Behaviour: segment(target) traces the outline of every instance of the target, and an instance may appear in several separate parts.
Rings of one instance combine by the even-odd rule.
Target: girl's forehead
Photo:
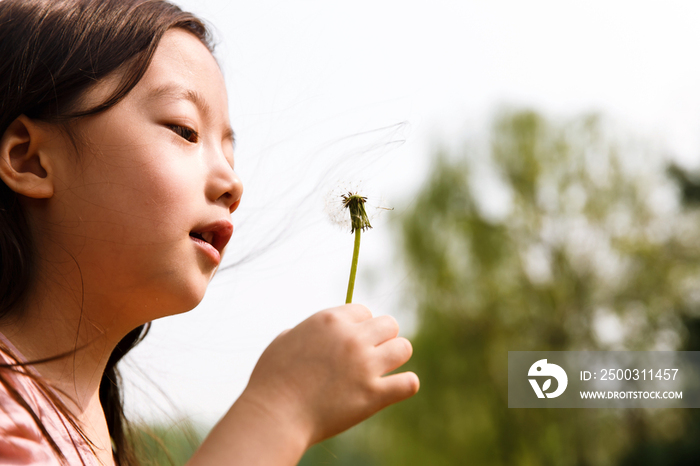
[[[228,119],[228,106],[225,82],[218,64],[212,54],[196,36],[182,29],[175,28],[170,30],[163,36],[143,77],[123,100],[134,105],[147,105],[168,100],[189,100],[209,116],[221,115]],[[122,73],[115,72],[92,87],[80,98],[79,106],[83,108],[93,108],[108,99],[121,83]]]
[[[149,101],[156,99],[186,99],[199,106],[208,113],[217,113],[223,110],[227,110],[227,103],[225,82],[218,64],[213,56],[206,47],[197,37],[182,29],[172,29],[165,34],[156,50],[151,63],[144,76],[134,90],[140,98]]]

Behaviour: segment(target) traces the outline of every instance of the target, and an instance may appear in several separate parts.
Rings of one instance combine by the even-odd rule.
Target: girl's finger
[[[418,376],[413,372],[409,371],[397,374],[394,374],[380,378],[380,390],[382,394],[382,403],[384,407],[404,400],[414,395],[419,391],[420,383]]]
[[[343,314],[349,318],[353,322],[359,323],[367,320],[373,318],[372,314],[367,307],[359,304],[347,304],[338,309],[342,309]]]
[[[401,366],[409,360],[413,351],[412,346],[408,340],[402,337],[398,337],[387,341],[376,347],[376,356],[378,360],[378,364],[381,369],[381,374],[385,374],[396,369]]]
[[[363,339],[375,347],[391,339],[396,338],[399,332],[399,327],[398,323],[394,317],[387,315],[383,315],[361,323],[362,328],[361,330],[364,334]]]

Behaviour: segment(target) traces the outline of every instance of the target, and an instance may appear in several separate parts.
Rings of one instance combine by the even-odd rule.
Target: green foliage
[[[314,446],[308,450],[297,466],[324,466],[328,465],[339,466],[380,466],[373,458],[371,452],[367,450],[367,446],[357,437],[356,433],[357,427],[337,437],[332,438]]]
[[[412,338],[415,354],[406,369],[414,370],[421,378],[421,391],[412,399],[392,407],[365,424],[363,434],[379,465],[612,465],[637,444],[652,440],[672,442],[683,435],[688,414],[680,411],[507,409],[507,352],[530,350],[623,350],[680,349],[689,336],[686,323],[698,315],[700,275],[700,218],[697,211],[683,205],[679,188],[668,176],[658,151],[644,143],[616,141],[603,120],[590,115],[562,124],[553,123],[532,112],[506,113],[497,118],[486,149],[468,148],[461,154],[438,153],[432,172],[407,214],[400,219],[399,235],[410,280],[408,295],[416,304],[418,331]],[[491,208],[490,197],[498,195],[508,200],[504,212]]]
[[[131,440],[135,446],[137,457],[141,466],[180,466],[185,464],[194,453],[204,438],[203,431],[189,421],[182,421],[175,424],[157,424],[151,425],[141,424],[134,427]]]

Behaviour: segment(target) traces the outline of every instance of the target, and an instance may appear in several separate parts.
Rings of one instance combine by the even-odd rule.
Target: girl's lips
[[[222,219],[207,224],[200,227],[195,227],[190,234],[190,238],[207,252],[217,265],[220,263],[223,251],[230,239],[233,232],[233,225],[229,219]],[[207,242],[204,238],[209,239],[211,238],[211,242]],[[193,236],[194,233],[198,236]]]
[[[218,266],[221,260],[221,256],[218,250],[213,246],[205,241],[195,237],[190,236],[190,238],[197,246],[201,248],[206,255],[211,258],[213,262]]]

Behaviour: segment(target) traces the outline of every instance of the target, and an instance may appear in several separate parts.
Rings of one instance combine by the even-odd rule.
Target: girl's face
[[[54,164],[55,191],[41,217],[31,218],[40,232],[44,270],[58,271],[61,276],[74,274],[78,264],[85,292],[85,305],[95,304],[102,309],[136,310],[129,320],[133,324],[192,309],[202,298],[207,285],[219,265],[220,257],[233,229],[229,215],[238,207],[243,186],[233,169],[233,133],[230,128],[225,82],[215,59],[197,38],[183,30],[173,29],[164,36],[144,77],[122,101],[105,112],[78,121],[75,128],[80,140],[78,157],[65,138],[56,138],[55,148],[59,156]],[[116,80],[91,90],[85,98],[87,104],[98,102],[113,89]]]

